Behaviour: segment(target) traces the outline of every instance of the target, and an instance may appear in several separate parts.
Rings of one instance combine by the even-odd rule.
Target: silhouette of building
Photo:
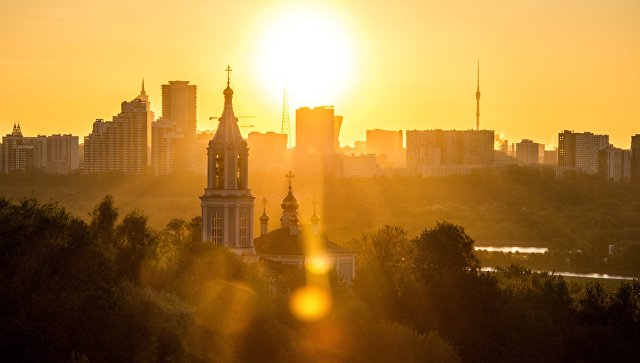
[[[450,169],[452,173],[460,173],[460,166],[468,166],[470,170],[477,167],[484,167],[493,165],[494,130],[406,130],[407,141],[406,156],[408,169],[414,173],[431,174],[424,168],[438,167],[443,170],[442,166],[456,166]]]
[[[640,182],[640,134],[636,134],[631,137],[631,149],[630,168],[631,180],[634,182]]]
[[[329,266],[333,266],[333,272],[346,281],[351,282],[355,275],[355,259],[356,253],[340,246],[331,241],[322,233],[319,225],[320,219],[316,212],[315,206],[308,225],[302,224],[298,214],[299,202],[292,190],[292,179],[293,175],[290,171],[287,175],[289,179],[289,186],[287,194],[281,203],[282,213],[280,220],[280,228],[270,231],[268,225],[270,219],[264,208],[260,220],[260,236],[254,241],[256,252],[259,257],[270,261],[274,264],[296,267],[302,269],[308,264],[318,260]]]
[[[171,173],[175,171],[190,169],[194,169],[194,157],[188,158],[189,151],[195,150],[195,138],[191,141],[190,146],[186,141],[184,134],[182,133],[182,129],[178,128],[175,122],[168,119],[161,118],[152,123],[151,164],[153,171],[155,175],[163,175]]]
[[[624,150],[614,147],[610,145],[599,151],[599,173],[602,178],[607,181],[620,181],[624,179],[625,175],[625,161],[624,163],[625,155]]]
[[[558,149],[556,148],[553,150],[545,150],[544,153],[544,157],[543,164],[557,166],[558,164]]]
[[[522,141],[516,144],[516,159],[519,165],[533,165],[542,164],[544,160],[544,144],[536,143],[531,140],[527,139],[523,139]]]
[[[201,197],[202,217],[202,240],[226,246],[239,255],[256,255],[253,243],[253,202],[255,198],[249,189],[248,160],[248,149],[246,141],[242,138],[238,124],[238,120],[234,114],[232,100],[234,92],[230,87],[230,75],[231,68],[227,66],[227,86],[223,92],[225,102],[224,107],[215,135],[209,142],[207,151],[208,161],[207,188]]]
[[[599,172],[599,152],[609,146],[609,139],[608,135],[596,135],[590,132],[578,133],[566,130],[558,134],[558,140],[559,144],[558,151],[558,166],[565,169],[574,169],[581,172],[589,174],[595,174]]]
[[[86,173],[119,172],[130,174],[138,174],[144,171],[148,163],[148,141],[150,130],[150,125],[154,118],[153,113],[150,109],[148,99],[143,85],[140,95],[131,101],[125,101],[121,103],[121,112],[110,121],[98,119],[94,122],[92,132],[84,140],[84,169]]]
[[[5,173],[11,173],[36,169],[35,151],[37,142],[35,137],[24,137],[21,131],[20,125],[14,124],[11,134],[4,136],[2,140],[2,171]]]
[[[343,119],[342,116],[335,115],[333,107],[324,106],[312,108],[303,107],[296,110],[296,130],[295,165],[298,171],[308,173],[324,173],[333,174],[338,171],[339,135]]]
[[[188,81],[170,81],[169,84],[162,85],[162,118],[155,122],[152,127],[152,168],[157,175],[183,170],[195,170],[196,135],[197,89],[196,85],[190,85]],[[158,143],[157,147],[153,147],[154,142]]]
[[[377,156],[373,154],[368,154],[364,155],[341,155],[342,173],[342,177],[370,177],[382,175],[381,169],[377,162]]]
[[[378,164],[384,167],[393,167],[397,168],[406,166],[406,159],[403,146],[403,134],[402,130],[394,131],[374,129],[374,130],[366,130],[366,153],[376,155]]]
[[[194,159],[195,171],[203,175],[207,175],[208,165],[207,166],[208,160],[207,149],[210,140],[214,137],[215,133],[212,131],[201,131],[196,134],[196,150]]]
[[[78,136],[66,135],[59,135],[28,137],[23,136],[19,123],[13,127],[12,133],[3,137],[1,149],[1,161],[0,170],[5,173],[10,173],[38,169],[47,173],[60,174],[67,174],[71,173],[79,168],[79,153]]]
[[[249,132],[247,139],[247,143],[252,155],[249,164],[251,170],[265,172],[265,171],[284,172],[291,169],[291,162],[287,147],[288,142],[288,138],[287,134],[271,132],[262,133],[258,132]]]

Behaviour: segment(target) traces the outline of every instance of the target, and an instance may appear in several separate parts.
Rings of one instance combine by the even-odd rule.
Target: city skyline
[[[153,110],[159,115],[161,100],[160,85],[169,80],[187,80],[199,87],[198,128],[212,130],[217,125],[208,118],[218,114],[218,70],[230,62],[239,72],[234,78],[235,88],[244,92],[236,103],[238,115],[255,115],[253,131],[278,131],[282,112],[282,87],[273,69],[265,72],[259,61],[265,43],[262,34],[272,34],[273,23],[295,14],[318,14],[318,26],[329,20],[333,33],[343,35],[350,51],[348,71],[334,72],[343,83],[331,102],[297,102],[295,89],[289,89],[292,107],[333,104],[346,119],[340,137],[345,145],[364,138],[365,129],[473,129],[475,125],[476,61],[481,58],[481,128],[492,129],[512,142],[527,138],[546,145],[557,144],[556,135],[564,129],[610,134],[610,143],[628,149],[631,136],[639,132],[633,124],[640,74],[634,65],[640,63],[640,51],[634,46],[640,27],[634,16],[640,5],[634,2],[603,4],[594,1],[557,4],[548,1],[526,4],[472,2],[464,5],[405,3],[399,6],[377,2],[365,10],[362,1],[338,6],[336,2],[293,2],[224,4],[215,7],[203,2],[179,9],[142,2],[130,5],[132,14],[121,13],[118,1],[106,6],[61,2],[53,8],[40,2],[2,5],[9,19],[0,28],[4,69],[0,82],[13,85],[1,91],[5,106],[0,114],[0,127],[9,128],[18,121],[26,134],[51,134],[63,130],[79,136],[87,135],[95,118],[107,118],[117,113],[116,103],[137,93],[140,80],[144,76]],[[136,10],[154,14],[172,9],[177,18],[147,16],[142,20],[133,22]],[[118,26],[94,23],[91,19],[99,11],[118,20]],[[246,15],[241,24],[214,16],[222,12],[235,16]],[[148,56],[153,49],[172,50],[163,55]],[[172,35],[162,28],[162,24],[172,24]],[[282,56],[292,57],[286,50],[280,50]],[[39,107],[30,106],[37,98]],[[62,83],[66,92],[58,92]]]

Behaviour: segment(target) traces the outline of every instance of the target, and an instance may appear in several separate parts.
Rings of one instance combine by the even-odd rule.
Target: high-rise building
[[[197,85],[190,85],[188,81],[170,81],[169,84],[162,85],[162,118],[155,122],[151,129],[152,144],[151,157],[153,170],[156,175],[182,170],[196,170],[196,123],[197,101]],[[153,142],[158,142],[157,148],[153,146]]]
[[[553,150],[546,150],[544,151],[544,155],[543,164],[548,165],[558,165],[558,149],[556,148]]]
[[[631,151],[630,168],[631,180],[634,182],[640,182],[640,134],[636,134],[631,137]]]
[[[566,130],[558,134],[558,140],[559,144],[558,151],[558,166],[565,168],[574,168],[581,172],[589,174],[596,174],[599,170],[599,151],[609,147],[609,139],[608,135],[598,135],[588,132],[578,133]]]
[[[84,169],[86,173],[107,172],[120,172],[130,174],[140,174],[146,168],[148,161],[148,131],[153,114],[149,107],[149,103],[143,88],[140,95],[131,101],[124,101],[121,105],[121,112],[110,121],[98,119],[94,122],[92,132],[84,140]]]
[[[3,137],[1,162],[0,169],[5,173],[9,173],[36,169],[41,170],[47,173],[60,174],[68,174],[79,169],[79,153],[78,136],[66,135],[59,135],[27,137],[23,136],[19,125],[14,125],[12,133]]]
[[[420,173],[424,167],[446,165],[489,166],[493,164],[494,130],[406,130],[407,142],[406,157],[408,169]]]
[[[271,132],[264,133],[256,132],[250,132],[247,139],[247,143],[252,155],[249,165],[252,171],[262,171],[285,172],[291,169],[290,160],[288,160],[288,154],[287,149],[288,139],[287,134]]]
[[[387,167],[404,167],[405,161],[403,143],[403,133],[401,130],[395,131],[374,129],[376,130],[366,130],[366,154],[375,154],[380,165]]]
[[[240,255],[254,255],[253,234],[254,197],[249,189],[248,160],[248,149],[246,141],[242,138],[238,124],[238,120],[234,114],[232,100],[234,91],[230,88],[230,80],[228,75],[227,87],[223,92],[225,101],[223,111],[215,135],[208,145],[208,161],[207,188],[201,197],[202,217],[202,240],[229,247],[233,251]],[[227,74],[232,70],[227,66]]]
[[[151,166],[155,175],[162,175],[169,174],[177,170],[181,170],[185,169],[185,164],[183,160],[187,151],[184,135],[174,122],[167,119],[161,118],[152,123],[152,131]],[[192,157],[190,163],[194,163]],[[190,149],[194,148],[191,145]]]
[[[382,175],[382,172],[377,162],[376,155],[371,154],[367,155],[341,155],[342,171],[342,177],[370,177]]]
[[[196,132],[197,96],[197,85],[190,85],[188,81],[169,81],[169,84],[162,85],[162,118],[170,120],[175,123],[177,128],[188,138],[195,138]]]
[[[307,154],[324,155],[335,154],[339,147],[339,135],[343,118],[334,114],[334,108],[323,106],[313,108],[303,107],[296,110],[296,151]]]
[[[338,168],[339,135],[343,118],[334,114],[334,107],[323,106],[313,108],[303,107],[296,110],[296,130],[295,167],[299,172],[316,173],[336,173]]]
[[[36,138],[32,137],[24,137],[21,131],[20,125],[14,125],[11,134],[8,134],[2,138],[2,171],[5,173],[10,173],[31,170],[36,168],[35,159]]]
[[[624,152],[622,149],[611,146],[609,146],[599,151],[599,173],[605,181],[619,181],[624,179]]]
[[[522,141],[516,144],[516,159],[519,164],[524,165],[533,165],[542,164],[544,161],[544,144],[536,143],[531,140],[527,139],[523,139]]]

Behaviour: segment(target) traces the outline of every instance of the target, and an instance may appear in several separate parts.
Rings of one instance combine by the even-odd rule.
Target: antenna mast
[[[290,126],[289,107],[288,96],[288,92],[286,84],[285,85],[283,95],[283,105],[282,116],[281,129],[281,133],[287,135],[287,145],[289,148],[292,147],[291,133]]]

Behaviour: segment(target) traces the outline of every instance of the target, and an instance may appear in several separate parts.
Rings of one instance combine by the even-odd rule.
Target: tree
[[[446,222],[438,222],[434,228],[423,231],[422,234],[413,240],[414,250],[413,266],[417,274],[426,280],[428,280],[435,276],[441,276],[446,273],[451,274],[456,274],[468,272],[476,273],[480,267],[480,263],[474,253],[473,246],[474,242],[472,238],[467,235],[462,227]]]

